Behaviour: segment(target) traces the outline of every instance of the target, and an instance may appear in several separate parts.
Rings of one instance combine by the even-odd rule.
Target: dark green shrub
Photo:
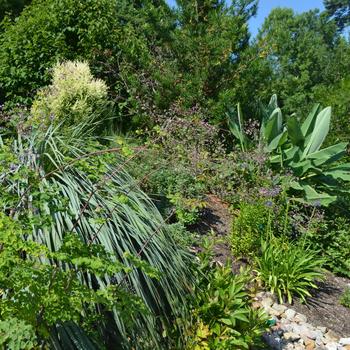
[[[12,17],[18,16],[25,6],[31,3],[32,0],[0,0],[0,21],[2,20],[5,15],[5,14],[9,14]]]

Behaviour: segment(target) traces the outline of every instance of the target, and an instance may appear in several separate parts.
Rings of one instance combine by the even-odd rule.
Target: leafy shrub
[[[251,280],[250,272],[244,272],[234,276],[229,262],[226,266],[213,266],[210,253],[206,250],[200,255],[201,261],[201,270],[202,274],[198,276],[200,280],[194,295],[193,324],[189,338],[187,349],[223,349],[248,349],[255,344],[259,343],[262,334],[266,326],[266,319],[263,311],[253,310],[250,305],[251,301],[249,295],[247,286]]]
[[[131,2],[123,1],[117,6],[109,0],[64,0],[60,1],[52,0],[36,0],[22,12],[16,21],[6,21],[0,39],[0,87],[2,100],[29,103],[38,89],[48,84],[50,80],[50,73],[49,69],[59,61],[66,60],[88,60],[94,74],[98,73],[102,78],[106,78],[105,69],[109,72],[108,82],[112,84],[115,92],[119,94],[119,90],[124,89],[124,81],[128,82],[128,87],[135,86],[140,72],[135,74],[132,68],[134,64],[145,68],[151,60],[145,36],[146,31],[144,24],[147,11],[137,13]],[[148,32],[152,29],[148,26]]]
[[[11,16],[15,16],[19,15],[22,10],[26,5],[30,4],[32,0],[0,0],[0,21],[2,20],[5,15],[6,14],[10,14]]]
[[[192,116],[189,120],[182,120],[176,116],[166,120],[161,120],[162,124],[153,127],[151,131],[145,133],[141,135],[147,138],[147,142],[142,145],[147,149],[138,155],[129,165],[131,174],[136,178],[140,179],[142,188],[163,207],[164,212],[168,212],[170,207],[174,207],[178,220],[186,224],[192,224],[197,221],[200,216],[201,211],[205,206],[205,196],[208,192],[211,180],[210,172],[214,170],[214,162],[211,158],[217,159],[218,153],[224,153],[223,146],[218,137],[218,129]],[[136,142],[144,142],[140,135]]]
[[[325,264],[329,269],[338,274],[343,276],[350,277],[350,223],[348,218],[335,215],[334,209],[331,209],[329,214],[319,220],[318,221],[313,230],[308,230],[305,237],[309,243],[313,245],[316,249],[320,251],[325,258]]]
[[[268,205],[273,202],[266,203],[260,201],[253,203],[242,202],[239,207],[238,216],[233,218],[232,232],[231,237],[231,246],[234,255],[240,257],[242,256],[247,257],[255,255],[260,247],[260,240],[262,237],[266,237],[267,232],[271,230],[271,223],[273,219],[273,212]]]
[[[179,222],[178,222],[168,225],[168,229],[169,233],[177,244],[181,247],[185,249],[187,249],[197,242],[197,238],[195,234],[187,230],[183,223]]]
[[[36,337],[34,329],[32,326],[27,324],[23,321],[13,317],[9,317],[4,320],[0,320],[0,346],[5,349],[5,348],[13,350],[31,349],[35,349],[37,345]]]
[[[47,126],[51,124],[69,128],[70,132],[78,128],[80,132],[90,130],[96,128],[99,124],[107,122],[108,113],[107,106],[108,98],[106,85],[102,80],[94,79],[86,62],[75,61],[75,62],[69,61],[57,64],[53,69],[53,79],[51,85],[39,91],[33,103],[31,110],[31,117],[28,122],[32,125]]]
[[[260,280],[271,292],[277,295],[281,303],[286,299],[290,304],[295,296],[299,296],[303,302],[308,295],[310,297],[309,288],[318,288],[314,282],[317,279],[322,279],[323,275],[320,269],[324,263],[324,259],[318,256],[320,254],[314,251],[308,246],[304,242],[300,241],[294,244],[283,238],[277,238],[272,236],[267,240],[261,240],[261,256],[256,258],[256,271]]]
[[[350,308],[350,288],[347,288],[342,295],[340,299],[340,304],[346,307]]]

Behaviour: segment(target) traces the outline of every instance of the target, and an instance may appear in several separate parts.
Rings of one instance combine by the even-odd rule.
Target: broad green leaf
[[[233,112],[229,113],[227,113],[228,121],[228,125],[231,132],[239,141],[241,146],[242,150],[245,151],[247,140],[247,138],[244,132],[243,127],[243,117],[241,109],[239,102],[237,105],[237,115]]]
[[[297,146],[302,147],[304,142],[304,137],[300,127],[299,122],[295,116],[293,116],[287,119],[287,126],[288,134],[292,143]]]
[[[329,176],[330,176],[334,179],[338,180],[339,179],[345,181],[350,181],[350,163],[345,163],[347,164],[344,164],[331,168],[324,172],[324,175]]]
[[[281,133],[274,138],[268,145],[266,148],[268,152],[271,152],[275,150],[283,144],[287,139],[287,131],[283,131],[285,132]]]
[[[303,188],[305,193],[305,197],[307,201],[308,202],[312,204],[313,203],[318,202],[323,205],[327,206],[333,202],[338,198],[335,196],[330,195],[324,192],[318,193],[314,188],[309,185],[302,185]]]
[[[283,131],[282,118],[282,114],[280,109],[276,108],[273,112],[270,118],[267,122],[263,129],[263,136],[266,142],[269,143]]]
[[[327,107],[320,112],[317,116],[314,128],[311,135],[310,139],[303,153],[303,159],[309,154],[318,151],[325,139],[329,131],[331,114],[331,108]]]
[[[347,143],[343,142],[328,147],[323,149],[319,151],[308,154],[306,158],[308,159],[312,159],[314,164],[317,166],[333,162],[341,158],[346,152]]]
[[[320,111],[320,104],[315,104],[312,109],[305,121],[303,123],[301,127],[301,130],[304,136],[305,137],[309,135],[312,131],[314,127],[316,119],[317,116]]]

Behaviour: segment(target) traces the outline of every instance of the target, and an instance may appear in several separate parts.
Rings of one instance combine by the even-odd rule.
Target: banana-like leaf
[[[328,170],[324,172],[324,175],[332,177],[333,179],[345,181],[350,181],[350,163],[344,163],[346,164],[339,165],[332,168],[326,169]]]
[[[286,130],[282,133],[281,133],[274,138],[268,145],[266,148],[267,151],[270,152],[274,151],[275,150],[286,142],[288,136]]]
[[[305,161],[295,162],[291,162],[289,165],[290,167],[293,171],[294,175],[300,177],[304,176],[311,168],[314,172],[322,172],[321,170],[314,167],[312,162],[309,160],[303,160]]]
[[[305,139],[299,124],[299,122],[295,116],[291,116],[287,121],[287,128],[289,137],[293,145],[297,146],[302,147]]]
[[[306,159],[312,159],[314,164],[317,166],[328,164],[329,164],[338,160],[345,155],[347,146],[347,143],[343,142],[328,147],[312,153],[307,155]]]
[[[309,140],[303,153],[303,159],[309,154],[318,151],[325,139],[328,134],[330,125],[331,111],[331,107],[327,107],[320,112],[317,116],[314,128],[311,134],[310,140]]]
[[[270,119],[267,122],[265,126],[263,126],[262,131],[264,139],[267,144],[271,143],[273,139],[283,132],[283,126],[282,113],[280,109],[281,108],[276,108],[271,115]]]
[[[305,121],[303,123],[301,127],[301,130],[304,136],[305,137],[307,137],[311,133],[314,128],[316,118],[320,111],[320,104],[315,104],[312,109]]]
[[[337,196],[333,196],[327,193],[323,192],[317,192],[314,188],[309,185],[305,184],[301,184],[305,193],[305,198],[308,203],[318,203],[322,205],[327,206],[337,200]]]

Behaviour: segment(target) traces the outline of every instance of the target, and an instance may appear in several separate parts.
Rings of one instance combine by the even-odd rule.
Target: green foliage
[[[206,203],[204,200],[200,200],[193,198],[188,199],[183,197],[180,193],[176,193],[173,195],[168,195],[168,200],[169,198],[170,203],[174,205],[177,218],[181,223],[190,225],[195,223],[199,220],[201,210],[206,207]]]
[[[107,124],[108,111],[107,106],[108,99],[107,92],[107,86],[102,80],[94,79],[86,62],[74,62],[68,61],[56,65],[53,69],[53,79],[51,85],[39,91],[35,99],[31,108],[31,117],[28,121],[29,125],[34,125],[42,127],[47,127],[51,124],[57,126],[68,128],[70,133],[77,127],[79,132],[85,134],[89,131],[97,127],[102,123]]]
[[[302,241],[293,244],[283,237],[279,238],[272,236],[267,240],[261,240],[261,257],[256,257],[256,265],[257,276],[261,281],[271,292],[277,295],[281,303],[286,300],[291,303],[294,297],[299,297],[302,301],[306,301],[306,297],[310,295],[309,288],[317,288],[314,280],[323,278],[321,268],[324,263],[324,259],[320,257],[318,253],[314,251]]]
[[[315,101],[314,88],[318,86],[325,86],[331,91],[333,85],[337,83],[341,77],[345,77],[350,72],[350,64],[348,51],[349,45],[345,43],[345,39],[341,36],[334,21],[330,21],[327,15],[316,10],[305,12],[299,14],[288,8],[274,8],[261,27],[255,44],[262,51],[267,53],[265,62],[270,70],[269,78],[265,80],[266,87],[261,91],[256,91],[261,99],[267,100],[272,93],[279,93],[284,111],[291,114],[295,111],[298,115],[306,113]]]
[[[140,136],[136,139],[127,141],[141,143],[145,150],[129,163],[129,170],[134,177],[140,180],[142,188],[157,202],[166,216],[173,207],[178,220],[185,224],[192,224],[198,221],[202,211],[206,205],[205,197],[213,183],[213,173],[217,178],[222,169],[217,169],[218,159],[225,157],[223,144],[219,140],[218,129],[196,118],[184,120],[174,117],[166,120],[161,124],[154,127],[146,135],[146,143]]]
[[[332,130],[328,138],[328,144],[336,142],[340,140],[346,142],[349,140],[349,136],[350,132],[349,128],[348,117],[350,113],[350,106],[348,102],[348,98],[350,91],[350,78],[344,77],[339,81],[331,86],[319,86],[314,89],[315,100],[320,102],[323,105],[332,106],[333,116]],[[347,55],[346,49],[344,47],[343,54]],[[339,60],[343,60],[343,57],[339,57]]]
[[[232,232],[230,240],[231,245],[234,256],[239,257],[243,256],[248,257],[255,256],[257,253],[260,246],[260,240],[262,237],[266,237],[267,232],[271,230],[271,226],[275,216],[272,208],[267,205],[265,201],[260,201],[253,203],[242,202],[239,207],[238,215],[233,220]],[[267,204],[273,205],[271,201]]]
[[[211,262],[211,256],[206,249],[200,256],[202,260],[201,265],[201,274],[199,277],[201,281],[195,293],[194,307],[193,312],[193,325],[187,349],[191,349],[195,350],[200,349],[248,349],[259,341],[263,331],[264,331],[266,318],[262,311],[253,310],[250,305],[251,302],[248,291],[247,286],[251,280],[251,276],[249,271],[242,272],[237,275],[233,275],[229,261],[226,266],[213,266]]]
[[[0,347],[12,350],[32,349],[36,348],[37,344],[34,328],[23,321],[13,317],[9,317],[4,320],[0,320]]]
[[[1,144],[0,159],[2,178],[0,204],[3,212],[15,217],[22,229],[25,239],[14,241],[17,236],[12,234],[12,241],[17,242],[6,250],[15,261],[13,275],[7,275],[6,285],[12,286],[14,292],[21,292],[24,298],[32,298],[27,302],[16,304],[14,299],[1,299],[7,305],[2,310],[10,315],[16,314],[31,324],[37,322],[36,315],[41,315],[38,320],[52,326],[61,321],[71,321],[93,333],[104,347],[112,343],[128,348],[132,346],[162,348],[166,341],[161,335],[169,326],[173,327],[174,319],[186,319],[185,300],[186,289],[191,279],[187,264],[187,254],[175,245],[159,213],[149,199],[138,189],[138,185],[124,170],[123,160],[89,139],[70,141],[61,136],[54,136],[50,127],[44,135],[36,134],[25,138],[18,136],[18,140],[8,139]],[[18,252],[25,249],[26,239],[35,252],[25,253],[22,259]],[[22,291],[24,285],[33,287],[34,294]],[[132,312],[134,300],[137,312],[145,309],[146,313]],[[29,259],[29,253],[34,254],[36,259]],[[47,313],[40,313],[43,304]],[[10,241],[7,235],[2,242]],[[77,144],[84,148],[84,152],[78,148]],[[86,152],[92,152],[92,156],[86,156]]]
[[[346,155],[347,143],[339,143],[321,149],[330,129],[331,107],[321,110],[320,105],[315,105],[302,124],[295,115],[290,116],[287,120],[283,120],[282,112],[277,104],[277,98],[275,94],[271,99],[267,108],[263,110],[260,131],[259,145],[264,145],[272,167],[280,171],[291,170],[296,179],[290,183],[291,190],[296,192],[295,199],[300,201],[304,200],[309,203],[319,202],[320,204],[327,205],[337,200],[337,196],[348,191],[343,182],[350,181],[349,173],[350,168],[348,163],[339,163],[340,159]],[[229,126],[234,136],[239,139],[241,146],[245,149],[249,142],[242,125],[242,118],[239,105],[236,120],[234,114],[229,113]],[[298,197],[298,193],[302,194],[304,199]]]
[[[217,111],[223,103],[223,97],[219,95],[224,92],[232,97],[236,95],[238,91],[234,84],[234,79],[244,67],[244,63],[240,59],[240,55],[248,45],[249,35],[247,21],[256,13],[257,2],[253,0],[233,1],[229,4],[221,0],[207,0],[203,1],[195,0],[186,1],[178,0],[176,14],[179,25],[175,29],[172,50],[176,59],[176,81],[174,88],[177,93],[177,100],[186,107],[199,105],[214,112],[209,118],[222,122],[222,114]]]
[[[347,288],[343,293],[341,296],[340,300],[340,304],[346,307],[350,308],[350,288]]]
[[[179,222],[178,222],[168,225],[168,227],[169,233],[177,244],[185,249],[189,249],[192,246],[197,243],[197,238],[195,234],[187,230],[183,223]]]
[[[308,230],[306,238],[310,244],[311,244],[325,256],[325,264],[329,269],[338,274],[343,276],[350,277],[350,223],[348,218],[338,215],[334,212],[335,208],[330,208],[330,217],[328,218],[319,219],[313,230]]]
[[[0,263],[0,285],[2,292],[2,297],[0,301],[0,318],[5,321],[14,316],[29,326],[22,328],[22,339],[28,338],[35,329],[38,340],[46,340],[50,335],[50,330],[58,323],[72,321],[87,328],[91,332],[89,323],[98,320],[92,317],[95,307],[101,307],[105,312],[117,309],[121,315],[124,308],[127,304],[129,314],[126,319],[134,313],[144,311],[140,300],[131,295],[122,287],[111,285],[103,289],[92,289],[82,281],[82,276],[87,273],[97,277],[112,276],[122,271],[131,273],[131,268],[116,261],[112,254],[107,253],[103,246],[95,244],[86,245],[76,235],[66,234],[61,246],[56,252],[50,252],[46,246],[35,242],[29,234],[22,231],[21,223],[14,221],[2,214],[0,222],[1,233],[0,238],[0,243],[2,247]],[[9,335],[8,341],[19,341],[18,335]],[[56,263],[49,263],[50,260]]]
[[[179,2],[177,9],[172,11],[164,0],[122,1],[116,7],[113,1],[103,0],[74,1],[36,0],[26,9],[16,21],[5,20],[0,41],[0,101],[12,106],[14,102],[30,103],[37,90],[49,83],[50,77],[49,69],[59,61],[68,60],[79,60],[88,61],[94,74],[106,81],[109,87],[109,92],[117,102],[117,112],[126,123],[122,126],[129,128],[135,124],[150,124],[150,117],[163,115],[165,110],[177,109],[183,115],[192,108],[201,107],[211,120],[222,121],[222,111],[227,100],[243,94],[235,82],[248,68],[241,56],[248,46],[249,36],[247,21],[256,11],[256,0],[233,1],[229,6],[223,1],[202,1]]]
[[[328,16],[335,20],[336,23],[338,27],[339,31],[343,31],[345,27],[349,26],[350,22],[350,6],[348,1],[346,0],[324,0],[324,5]]]
[[[133,75],[131,67],[136,64],[142,67],[147,65],[150,61],[146,40],[145,33],[150,34],[150,23],[146,32],[145,28],[146,24],[144,19],[146,15],[137,14],[135,9],[130,2],[124,1],[117,6],[113,2],[106,0],[95,0],[81,1],[65,0],[57,2],[56,0],[37,0],[24,10],[16,22],[4,22],[4,31],[0,39],[0,76],[2,97],[12,101],[21,102],[30,102],[37,90],[50,82],[50,70],[58,61],[67,60],[88,60],[93,72],[105,77],[105,70],[118,72],[118,81],[113,74],[109,74],[108,82],[113,84],[113,92],[125,88],[119,83],[125,80],[131,84],[137,75]]]
[[[25,6],[31,3],[32,0],[0,0],[0,22],[7,13],[11,16],[18,16]]]

